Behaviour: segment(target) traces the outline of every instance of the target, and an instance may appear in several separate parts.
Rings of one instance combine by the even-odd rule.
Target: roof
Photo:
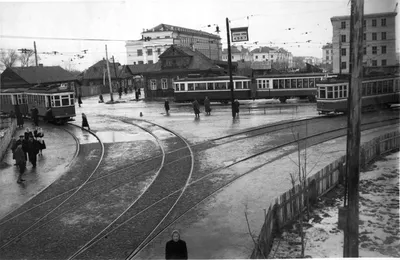
[[[260,46],[262,47],[259,47],[251,51],[251,53],[269,53],[271,51],[276,51],[275,49],[268,47],[264,46]]]
[[[149,72],[158,71],[162,68],[160,68],[160,64],[158,62],[154,64],[143,64],[131,65],[127,65],[128,68],[133,75],[143,74],[144,73]]]
[[[89,80],[103,79],[104,75],[104,71],[108,70],[107,69],[107,65],[105,59],[99,61],[80,74],[79,77],[82,81],[82,79]],[[117,75],[120,79],[122,73],[122,69],[120,68],[121,64],[117,62],[115,63],[109,62],[110,74],[111,78],[116,78],[116,75],[115,70],[117,71]],[[115,64],[115,69],[114,67]]]
[[[10,69],[29,84],[48,83],[64,82],[76,80],[76,77],[69,72],[65,70],[59,66],[41,66],[37,67],[13,67],[7,69]]]
[[[333,44],[332,43],[328,43],[321,48],[324,49],[333,48]]]
[[[72,88],[66,84],[59,84],[43,85],[39,84],[28,89],[27,92],[42,93],[60,93],[73,92]]]
[[[240,54],[244,54],[250,52],[248,49],[242,46],[241,45],[241,49],[240,49],[236,46],[232,45],[234,46],[231,46],[231,54],[240,53]],[[228,52],[228,49],[223,49],[222,53],[225,54],[229,53]]]
[[[364,19],[367,18],[372,18],[389,17],[393,17],[397,15],[397,12],[383,12],[385,13],[380,13],[364,14]],[[337,16],[331,17],[331,21],[349,20],[350,20],[350,16],[348,15],[344,16]]]
[[[198,30],[195,30],[187,28],[171,25],[160,23],[162,24],[160,24],[156,26],[151,29],[146,30],[144,33],[149,32],[154,32],[171,31],[175,32],[186,33],[191,35],[195,35],[204,36],[216,39],[220,39],[220,36],[206,32]]]

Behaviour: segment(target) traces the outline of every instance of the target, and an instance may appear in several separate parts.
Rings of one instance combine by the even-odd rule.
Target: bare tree
[[[19,58],[18,52],[17,54],[16,50],[7,50],[9,51],[2,50],[0,53],[0,63],[7,68],[9,67],[13,67],[18,60]]]
[[[27,67],[35,65],[35,63],[34,54],[35,54],[33,50],[27,50],[27,52],[23,53],[20,54],[19,58],[22,67]],[[40,60],[39,56],[38,59],[39,60]]]

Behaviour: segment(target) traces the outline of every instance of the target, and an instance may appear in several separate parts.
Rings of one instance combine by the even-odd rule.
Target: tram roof
[[[67,87],[67,89],[64,84],[51,84],[49,85],[37,85],[28,89],[26,92],[29,93],[60,93],[73,92],[72,90]]]
[[[22,93],[26,92],[27,88],[11,88],[7,89],[2,89],[0,92],[2,94],[24,94]]]
[[[281,74],[265,75],[255,77],[257,78],[297,78],[314,77],[319,77],[327,75],[328,74],[326,73],[292,73],[290,74]],[[331,73],[330,73],[328,75],[335,75]]]
[[[215,76],[213,77],[189,77],[181,79],[175,80],[175,82],[179,82],[196,81],[222,81],[231,79],[228,77],[230,76]],[[232,76],[233,80],[250,80],[250,78],[243,76]]]

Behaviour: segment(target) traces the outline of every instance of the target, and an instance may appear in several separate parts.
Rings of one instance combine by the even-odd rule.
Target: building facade
[[[333,62],[333,47],[332,43],[328,43],[322,47],[322,64],[332,64]]]
[[[272,48],[270,47],[260,47],[251,51],[253,62],[257,62],[266,61],[271,63],[274,68],[279,69],[283,69],[292,68],[293,66],[293,54],[284,49],[277,47]]]
[[[221,38],[217,35],[201,31],[165,24],[161,24],[153,28],[142,32],[142,39],[134,41],[126,41],[127,61],[128,65],[143,64],[154,64],[159,60],[159,56],[168,48],[173,45],[187,47],[200,52],[212,60],[221,60],[222,54],[222,49]]]
[[[397,14],[396,12],[389,12],[385,13],[365,14],[363,23],[364,29],[363,41],[364,39],[363,60],[364,66],[371,67],[396,65],[396,37],[395,18]],[[350,16],[337,16],[331,18],[333,30],[332,42],[333,46],[333,73],[349,73],[350,49]]]
[[[242,62],[252,61],[252,55],[250,52],[250,50],[242,46],[231,46],[231,60],[237,62],[241,61]],[[222,60],[224,61],[228,61],[228,50],[226,49],[224,49],[222,53]]]

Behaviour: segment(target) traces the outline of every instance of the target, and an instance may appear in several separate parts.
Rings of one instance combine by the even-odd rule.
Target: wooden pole
[[[112,56],[114,70],[117,83],[117,87],[120,87],[119,82],[119,77],[118,77],[115,63],[114,56]]]
[[[38,59],[37,54],[36,43],[34,40],[34,50],[35,58],[36,68],[38,65]]]
[[[360,158],[360,141],[361,133],[360,129],[361,117],[361,107],[362,85],[363,69],[362,65],[363,55],[363,26],[364,0],[351,0],[351,7],[350,36],[350,64],[349,68],[351,73],[351,78],[349,87],[348,106],[347,150],[346,159],[346,171],[348,178],[348,205],[346,226],[344,232],[344,257],[359,257],[359,253],[358,249],[359,245],[359,177],[360,168],[359,164]]]
[[[232,72],[232,65],[231,56],[230,37],[229,20],[230,19],[226,18],[227,37],[228,53],[228,63],[229,77],[229,81],[230,79],[229,85],[231,92],[231,101],[232,117],[235,118],[236,114],[234,108],[234,90]]]
[[[111,80],[110,70],[108,57],[107,46],[106,44],[105,46],[106,54],[106,58],[107,70],[109,82],[110,94],[110,98],[112,103],[114,101],[113,98],[113,94]]]

